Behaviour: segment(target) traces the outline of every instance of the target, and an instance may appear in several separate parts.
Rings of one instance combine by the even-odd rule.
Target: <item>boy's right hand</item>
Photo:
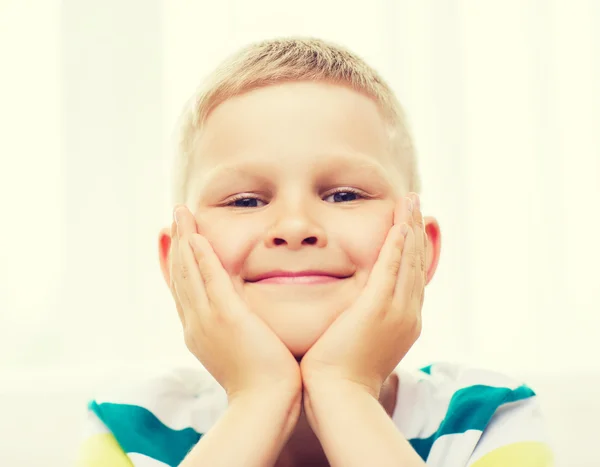
[[[234,399],[252,397],[289,397],[300,405],[302,388],[301,374],[298,363],[284,344],[260,318],[251,312],[235,289],[230,278],[208,241],[198,233],[195,218],[185,206],[178,206],[175,210],[171,233],[172,238],[170,255],[171,273],[171,290],[184,330],[185,341],[188,348],[226,391],[230,402]]]

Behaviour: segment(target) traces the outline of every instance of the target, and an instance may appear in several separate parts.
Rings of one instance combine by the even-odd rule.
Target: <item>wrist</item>
[[[267,390],[254,390],[242,391],[228,395],[228,410],[237,412],[253,417],[258,417],[266,422],[271,422],[279,425],[283,435],[287,437],[293,430],[301,413],[302,403],[302,389],[285,386],[275,388],[271,388]]]
[[[380,381],[367,383],[366,381],[353,380],[334,376],[313,374],[309,377],[305,377],[303,387],[304,392],[317,397],[324,396],[322,397],[334,396],[341,393],[355,394],[355,393],[371,395],[374,399],[379,399],[380,393],[383,385]]]
[[[302,402],[305,413],[310,426],[317,436],[319,436],[319,420],[324,417],[333,410],[347,408],[348,406],[366,399],[378,401],[378,396],[373,389],[361,384],[341,379],[323,378],[317,378],[304,385],[304,390]]]
[[[300,412],[301,393],[294,398],[282,391],[254,392],[238,392],[234,397],[230,397],[229,406],[225,412],[188,455],[182,465],[190,466],[201,465],[242,465],[256,467],[274,464],[294,428]]]
[[[288,404],[292,405],[301,402],[303,385],[300,379],[297,381],[291,381],[283,380],[277,383],[262,384],[233,391],[227,391],[228,402],[230,406],[235,403],[248,404],[256,403],[261,404],[268,401],[284,406]]]

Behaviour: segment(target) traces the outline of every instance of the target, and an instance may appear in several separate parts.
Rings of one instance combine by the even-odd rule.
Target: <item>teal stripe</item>
[[[497,409],[504,404],[526,399],[536,395],[528,386],[523,385],[515,389],[493,387],[481,385],[475,385],[458,390],[451,399],[446,415],[436,432],[428,438],[416,438],[408,441],[424,461],[428,459],[432,446],[437,439],[445,435],[460,434],[470,430],[484,431]]]
[[[93,400],[87,407],[97,415],[113,434],[125,453],[139,453],[174,467],[178,466],[193,447],[198,442],[202,435],[191,428],[186,428],[182,430],[174,430],[166,426],[153,414],[147,409],[134,405],[103,403],[99,404]]]

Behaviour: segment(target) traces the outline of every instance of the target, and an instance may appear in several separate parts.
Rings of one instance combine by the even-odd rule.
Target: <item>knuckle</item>
[[[404,328],[409,336],[415,339],[419,337],[421,333],[422,329],[422,325],[419,313],[410,313],[409,315],[404,317],[403,324]]]
[[[181,275],[182,279],[185,280],[189,279],[190,273],[190,269],[188,265],[184,264],[183,263],[180,267]]]
[[[199,358],[201,353],[205,350],[207,336],[205,335],[205,331],[202,326],[194,326],[188,325],[184,327],[184,341],[187,348],[192,354]]]
[[[214,282],[214,274],[208,268],[204,268],[203,272],[202,273],[202,277],[204,281],[207,286],[211,286]]]
[[[231,325],[233,324],[230,319],[230,316],[226,309],[219,308],[217,309],[213,309],[211,313],[211,320],[214,325],[218,328],[224,328],[226,327],[231,329]]]
[[[197,261],[199,270],[203,280],[206,285],[214,281],[214,275],[205,257],[201,256],[197,257]]]
[[[421,320],[417,318],[413,324],[411,331],[411,335],[414,340],[417,340],[421,335],[422,329]]]
[[[395,245],[396,247],[402,249],[405,244],[405,235],[402,233],[406,223],[403,223],[397,230],[397,235],[395,241]],[[406,228],[410,228],[407,225]]]
[[[393,258],[388,264],[388,272],[393,275],[397,275],[400,269],[401,265],[401,258]]]
[[[415,268],[417,264],[417,254],[415,250],[411,249],[406,252],[407,258],[406,258],[410,267],[411,268]]]
[[[184,340],[185,344],[189,351],[193,352],[194,354],[197,349],[197,345],[196,338],[195,334],[190,327],[185,327],[184,330]]]

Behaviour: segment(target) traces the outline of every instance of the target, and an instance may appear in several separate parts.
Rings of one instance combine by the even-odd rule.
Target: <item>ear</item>
[[[439,225],[437,221],[434,217],[424,217],[425,232],[427,237],[426,258],[426,284],[428,284],[432,279],[436,271],[440,255],[441,247],[441,233]]]
[[[162,228],[159,234],[158,245],[159,261],[162,273],[166,283],[169,288],[170,286],[170,258],[171,236],[171,228]]]

